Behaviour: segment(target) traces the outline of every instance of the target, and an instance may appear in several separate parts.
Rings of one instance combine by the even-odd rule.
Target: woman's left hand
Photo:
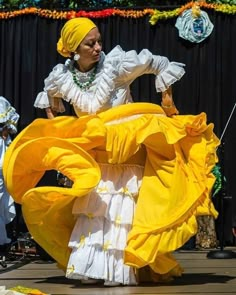
[[[174,103],[170,105],[166,105],[162,103],[161,104],[161,105],[163,109],[168,117],[173,117],[174,115],[178,115],[179,113],[179,112],[175,105],[174,104]]]
[[[170,86],[170,88],[163,92],[162,95],[162,100],[161,105],[163,109],[168,117],[172,117],[172,116],[180,114],[174,103],[172,96],[172,91]]]

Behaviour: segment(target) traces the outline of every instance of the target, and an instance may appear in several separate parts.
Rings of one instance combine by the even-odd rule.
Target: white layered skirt
[[[0,138],[0,245],[4,245],[10,243],[11,239],[8,238],[6,228],[6,224],[10,223],[14,218],[16,214],[14,201],[12,197],[9,194],[6,189],[4,180],[2,172],[2,170],[4,158],[5,153],[7,148],[4,140]]]
[[[136,285],[135,269],[123,264],[123,252],[126,245],[127,236],[132,224],[136,201],[141,183],[143,172],[143,166],[134,164],[123,164],[115,165],[100,163],[100,167],[102,176],[97,188],[88,195],[77,199],[73,208],[73,214],[76,216],[77,220],[70,239],[69,246],[72,250],[69,260],[66,273],[66,278],[77,279],[84,279],[88,278],[101,279],[108,283],[118,283],[126,285]]]

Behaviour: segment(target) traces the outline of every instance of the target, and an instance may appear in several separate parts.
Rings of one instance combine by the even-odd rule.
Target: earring
[[[75,52],[73,59],[75,60],[73,61],[78,61],[80,59],[80,55],[76,53]]]

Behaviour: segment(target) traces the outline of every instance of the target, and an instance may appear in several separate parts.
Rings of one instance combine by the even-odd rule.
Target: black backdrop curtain
[[[118,44],[125,50],[135,49],[138,51],[146,47],[155,54],[167,56],[171,60],[186,63],[186,75],[173,86],[174,98],[176,105],[182,114],[206,112],[209,122],[213,122],[215,126],[215,133],[220,137],[236,100],[235,90],[233,80],[236,76],[236,28],[236,17],[213,11],[207,11],[214,26],[212,34],[205,40],[198,45],[182,39],[178,36],[178,31],[175,27],[176,18],[160,21],[154,26],[150,25],[148,16],[136,19],[130,18],[124,18],[116,16],[94,19],[95,23],[99,26],[103,39],[103,48],[106,53]],[[19,130],[21,130],[37,117],[45,117],[44,111],[34,109],[33,104],[38,92],[42,90],[44,79],[58,62],[66,61],[56,52],[56,45],[61,28],[65,20],[46,19],[33,15],[23,15],[15,18],[0,20],[0,94],[10,101],[20,115]],[[236,162],[236,155],[234,151],[236,147],[236,136],[233,130],[236,125],[236,111],[225,133],[224,142],[225,142],[222,163],[227,182],[227,195],[232,196],[236,201],[236,183],[234,173]],[[135,101],[145,101],[155,103],[160,103],[160,95],[156,94],[154,87],[154,78],[149,76],[145,76],[138,79],[132,86],[133,97]],[[71,113],[72,109],[68,106],[67,113]]]

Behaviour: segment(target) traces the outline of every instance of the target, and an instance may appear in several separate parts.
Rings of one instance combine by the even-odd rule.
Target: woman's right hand
[[[50,108],[52,107],[49,107],[44,110],[46,110],[46,114],[48,119],[52,119],[56,117],[57,113]]]

